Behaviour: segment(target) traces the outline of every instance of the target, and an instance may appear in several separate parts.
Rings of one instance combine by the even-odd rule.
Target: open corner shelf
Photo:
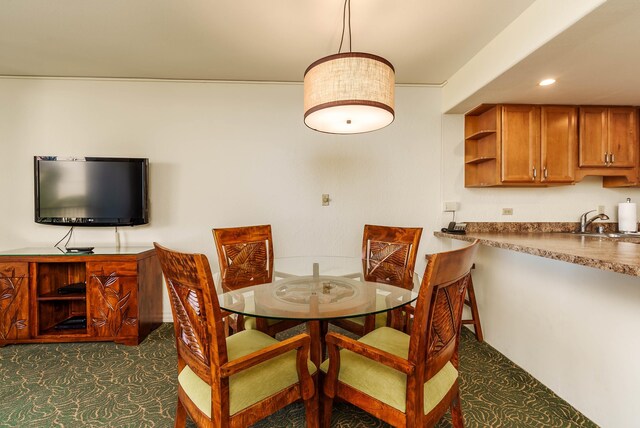
[[[490,135],[492,135],[496,133],[495,129],[491,130],[481,130],[474,133],[466,137],[466,140],[479,140]]]
[[[497,158],[494,156],[480,156],[482,157],[477,157],[466,161],[465,163],[468,164],[477,164],[494,160]]]

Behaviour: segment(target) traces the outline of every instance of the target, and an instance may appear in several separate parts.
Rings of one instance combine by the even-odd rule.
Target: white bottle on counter
[[[623,233],[636,232],[638,231],[637,214],[637,208],[636,203],[632,203],[629,197],[626,202],[618,204],[618,230]]]

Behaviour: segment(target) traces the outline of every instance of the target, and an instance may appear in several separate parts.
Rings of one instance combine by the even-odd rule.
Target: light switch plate
[[[329,194],[322,194],[322,206],[329,206],[330,203],[330,199]]]

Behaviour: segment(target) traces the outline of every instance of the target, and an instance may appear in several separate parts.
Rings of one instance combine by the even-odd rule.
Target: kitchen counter
[[[449,238],[472,242],[478,238],[482,245],[515,251],[561,261],[634,276],[640,276],[640,238],[633,237],[617,239],[593,236],[581,236],[568,233],[546,232],[509,232],[499,231],[489,232],[472,231],[463,236],[436,231],[434,235],[441,238]]]

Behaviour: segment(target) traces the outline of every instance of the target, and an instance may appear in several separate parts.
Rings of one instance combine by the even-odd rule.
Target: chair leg
[[[463,319],[461,324],[470,324],[474,326],[474,333],[476,338],[479,342],[483,342],[483,335],[480,320],[479,313],[476,300],[475,293],[473,286],[473,281],[470,275],[468,284],[467,289],[468,300],[467,297],[464,301],[464,304],[470,307],[472,315],[471,314],[471,319]]]
[[[452,418],[452,424],[454,428],[463,428],[464,424],[460,401],[459,393],[458,392],[452,401],[450,409]]]
[[[309,428],[319,428],[320,417],[319,410],[319,398],[320,392],[316,389],[314,396],[307,400],[304,400],[305,410],[306,426]]]
[[[186,411],[184,407],[180,401],[178,400],[176,409],[176,413],[174,425],[175,428],[184,428],[186,425],[186,415],[187,417]]]
[[[322,406],[321,410],[322,414],[321,421],[321,428],[330,428],[331,424],[332,409],[333,403],[333,398],[327,396],[322,393]]]

